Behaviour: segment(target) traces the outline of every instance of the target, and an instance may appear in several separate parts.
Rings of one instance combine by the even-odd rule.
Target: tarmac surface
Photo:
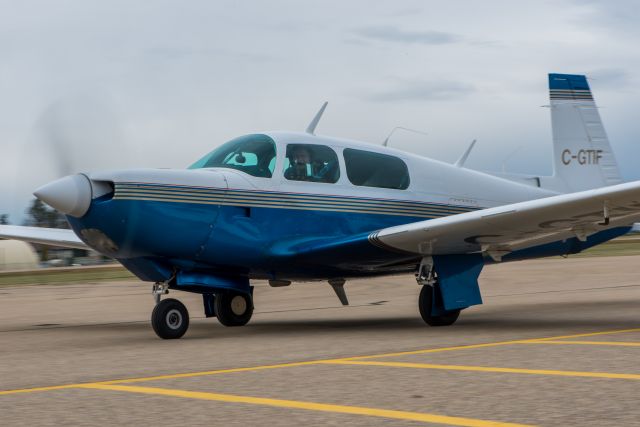
[[[640,256],[552,259],[487,266],[480,277],[485,304],[465,310],[454,326],[434,328],[423,323],[417,309],[418,286],[410,275],[347,282],[346,289],[352,306],[342,307],[327,283],[306,283],[278,289],[256,282],[254,317],[248,326],[228,328],[203,317],[200,295],[172,292],[170,296],[184,301],[191,313],[191,328],[181,340],[162,341],[155,336],[148,321],[153,305],[149,284],[137,282],[111,282],[59,285],[0,286],[0,425],[258,425],[262,426],[321,425],[361,426],[384,425],[453,425],[640,426]]]

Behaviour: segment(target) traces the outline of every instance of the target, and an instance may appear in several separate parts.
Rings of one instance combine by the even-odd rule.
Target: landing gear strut
[[[216,294],[215,299],[215,313],[220,323],[225,326],[243,326],[247,324],[251,318],[254,308],[252,298],[250,294],[230,290],[222,292]]]
[[[419,311],[423,320],[430,326],[448,326],[453,324],[458,318],[460,313],[460,309],[446,311],[444,307],[440,290],[439,280],[433,264],[431,257],[425,257],[422,261],[416,274],[417,283],[422,286],[418,301]]]
[[[168,283],[164,282],[158,282],[153,285],[152,290],[152,294],[154,298],[155,303],[159,305],[161,298],[161,296],[169,293],[169,287]]]

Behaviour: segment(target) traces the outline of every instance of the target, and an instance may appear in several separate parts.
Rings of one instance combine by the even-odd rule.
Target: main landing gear
[[[446,311],[444,307],[440,290],[440,286],[438,277],[432,264],[422,262],[416,274],[416,279],[418,283],[422,287],[419,295],[418,304],[420,314],[423,320],[430,326],[448,326],[453,324],[458,318],[461,310],[459,309]]]
[[[459,309],[437,313],[436,309],[434,306],[434,299],[436,292],[435,286],[427,285],[423,285],[419,297],[419,310],[422,318],[429,326],[448,326],[453,324],[458,318],[460,313]]]
[[[174,339],[181,338],[187,331],[189,324],[189,316],[187,308],[178,300],[170,298],[161,301],[161,296],[168,293],[168,285],[164,283],[155,283],[152,293],[156,302],[151,318],[152,328],[161,339]],[[208,317],[217,317],[220,323],[225,326],[242,326],[247,324],[251,318],[254,309],[253,300],[250,294],[228,290],[219,292],[214,295],[210,294],[205,297],[205,312]]]
[[[253,303],[250,295],[233,291],[229,291],[216,294],[215,299],[215,313],[220,323],[225,326],[243,326],[247,324],[252,317],[253,309]]]

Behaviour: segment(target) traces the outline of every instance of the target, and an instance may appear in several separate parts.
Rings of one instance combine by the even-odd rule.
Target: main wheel
[[[216,315],[221,324],[225,326],[242,326],[247,324],[252,317],[253,309],[253,304],[251,296],[248,294],[232,291],[227,291],[216,294],[215,301],[215,309]]]
[[[461,310],[453,310],[437,316],[432,314],[433,310],[433,301],[435,290],[433,286],[423,285],[419,297],[419,309],[421,316],[426,323],[431,326],[448,326],[453,324],[458,318]]]
[[[178,300],[169,298],[161,301],[156,305],[152,313],[151,320],[152,326],[156,334],[163,339],[174,339],[181,338],[187,331],[189,324],[189,316],[186,307]]]

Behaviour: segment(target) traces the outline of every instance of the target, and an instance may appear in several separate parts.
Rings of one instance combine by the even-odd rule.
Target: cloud
[[[546,101],[546,73],[553,70],[589,75],[595,95],[608,105],[601,112],[611,139],[621,150],[618,159],[628,178],[640,178],[636,160],[640,149],[634,138],[640,133],[635,94],[640,86],[640,32],[638,0],[564,0],[553,3],[553,14],[546,2],[471,1],[430,3],[421,0],[294,2],[287,0],[237,2],[196,0],[188,2],[40,2],[37,17],[32,14],[33,2],[8,2],[0,15],[0,94],[0,213],[9,212],[13,222],[20,222],[34,188],[60,175],[54,144],[73,144],[66,169],[87,170],[139,167],[182,167],[234,135],[274,128],[302,129],[317,107],[314,100],[330,99],[332,107],[323,122],[323,133],[363,140],[378,140],[398,123],[414,128],[429,127],[433,140],[446,141],[432,154],[421,142],[408,139],[404,149],[454,160],[475,136],[484,147],[469,160],[481,169],[500,169],[500,159],[494,153],[508,152],[515,139],[540,157],[518,154],[524,172],[548,171],[547,153],[540,143],[549,139],[548,111],[536,107]]]
[[[455,43],[460,41],[461,37],[455,34],[451,33],[435,31],[420,31],[402,30],[398,28],[390,26],[373,26],[363,28],[353,31],[354,34],[364,38],[377,40],[396,43],[413,44],[438,45]]]
[[[575,20],[579,23],[583,23],[592,24],[606,29],[609,34],[614,33],[623,34],[626,36],[631,33],[639,33],[638,21],[640,18],[640,11],[636,0],[618,0],[614,3],[607,0],[573,0],[575,7],[582,8],[584,13],[577,14]]]
[[[142,49],[142,54],[147,55],[151,60],[178,61],[194,61],[200,59],[214,59],[223,57],[227,59],[252,62],[263,63],[269,61],[275,61],[281,59],[280,57],[259,53],[255,53],[237,50],[235,51],[217,48],[198,48],[157,46]]]
[[[453,81],[403,81],[398,83],[395,87],[382,91],[371,93],[362,97],[367,101],[382,102],[413,101],[426,101],[456,99],[464,97],[471,93],[476,91],[476,88],[472,85],[461,82]]]

